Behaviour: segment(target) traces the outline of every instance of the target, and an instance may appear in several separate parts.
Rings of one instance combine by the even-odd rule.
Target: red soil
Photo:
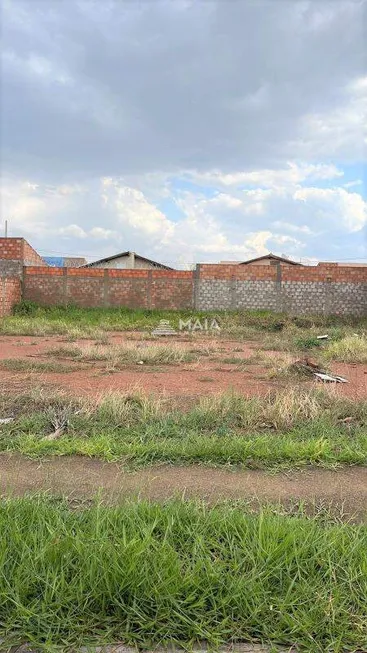
[[[269,380],[268,375],[269,370],[257,364],[249,363],[239,369],[238,364],[225,362],[227,358],[246,359],[257,354],[257,343],[217,339],[186,339],[174,337],[160,340],[159,344],[171,344],[195,352],[199,359],[195,362],[170,365],[130,365],[119,371],[108,374],[105,370],[105,363],[98,362],[84,363],[69,361],[70,365],[75,365],[76,372],[62,373],[16,372],[0,369],[0,382],[5,383],[21,378],[37,383],[50,384],[79,393],[97,394],[110,390],[126,391],[132,388],[141,388],[148,392],[189,397],[219,393],[231,389],[249,396],[266,394],[271,389],[275,390],[289,385],[289,381],[277,379]],[[37,337],[33,336],[1,336],[0,341],[0,360],[13,358],[27,360],[48,361],[53,360],[45,353],[55,347],[68,344],[62,336]],[[335,363],[330,368],[336,373],[347,378],[349,383],[332,386],[334,392],[357,399],[367,398],[367,365]],[[144,340],[144,335],[123,333],[118,335],[109,334],[111,344],[126,344],[142,347],[153,344],[150,340]],[[82,340],[71,344],[83,346],[94,344],[95,341]],[[317,385],[312,380],[306,385]],[[305,386],[305,382],[301,380],[300,385]]]

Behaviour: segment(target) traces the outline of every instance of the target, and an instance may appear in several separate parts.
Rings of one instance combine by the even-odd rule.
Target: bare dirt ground
[[[218,393],[231,389],[248,396],[263,395],[272,389],[279,389],[287,385],[287,381],[280,379],[269,379],[269,371],[263,365],[245,360],[255,356],[258,350],[256,342],[246,342],[233,340],[198,338],[194,340],[189,338],[175,337],[158,340],[161,345],[170,344],[194,351],[199,360],[193,362],[171,365],[128,365],[122,370],[107,373],[103,364],[95,362],[86,363],[74,362],[68,359],[68,364],[75,365],[75,372],[64,373],[52,372],[17,372],[0,370],[0,381],[7,382],[20,377],[25,378],[29,376],[37,383],[55,385],[72,392],[95,394],[110,390],[126,391],[134,387],[142,388],[147,392],[188,397]],[[0,360],[12,358],[50,362],[50,357],[45,353],[55,347],[67,344],[64,338],[59,336],[40,337],[30,336],[3,336],[0,340]],[[330,366],[332,371],[348,379],[348,384],[341,384],[334,387],[336,392],[355,399],[367,398],[367,365],[335,363]],[[142,347],[151,345],[153,341],[144,339],[144,334],[108,334],[111,344],[127,344]],[[71,344],[82,346],[93,345],[95,341],[80,340]],[[228,359],[243,359],[245,364],[239,366],[238,362],[229,363]],[[316,380],[307,384],[317,384]],[[268,352],[269,356],[277,352]],[[307,382],[301,381],[304,387]]]
[[[127,472],[117,464],[76,456],[66,458],[52,457],[38,461],[28,459],[18,454],[5,454],[0,454],[0,490],[2,494],[23,495],[30,492],[49,491],[54,494],[63,495],[72,500],[89,500],[98,494],[109,503],[128,498],[142,498],[159,501],[174,497],[199,498],[211,503],[222,500],[247,500],[255,505],[267,502],[280,502],[286,505],[301,502],[326,508],[354,521],[367,522],[367,468],[357,467],[343,468],[336,471],[312,468],[292,472],[273,474],[255,470],[233,471],[194,465],[186,467],[162,466],[140,470],[136,472]]]

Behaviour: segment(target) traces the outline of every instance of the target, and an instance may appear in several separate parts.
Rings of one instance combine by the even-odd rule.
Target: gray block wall
[[[282,312],[288,312],[296,315],[313,314],[338,314],[362,316],[367,315],[367,283],[352,283],[308,281],[234,280],[203,279],[196,279],[195,308],[202,311],[211,310],[261,309]]]

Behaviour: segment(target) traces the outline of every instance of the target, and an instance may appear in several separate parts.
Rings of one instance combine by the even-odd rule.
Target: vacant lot
[[[214,646],[228,641],[253,641],[290,646],[317,653],[367,650],[367,622],[363,603],[367,590],[365,552],[367,532],[367,321],[312,317],[296,318],[266,313],[232,313],[216,315],[221,331],[179,332],[179,317],[189,319],[189,314],[119,310],[43,309],[24,303],[13,317],[3,319],[0,328],[0,485],[4,497],[0,514],[2,545],[0,637],[10,644],[28,640],[48,651],[57,645],[74,645],[98,639],[140,644],[208,641]],[[347,378],[348,383],[324,385],[313,376],[313,367]],[[165,318],[177,332],[173,337],[153,337],[151,332]],[[205,503],[186,503],[189,498]]]

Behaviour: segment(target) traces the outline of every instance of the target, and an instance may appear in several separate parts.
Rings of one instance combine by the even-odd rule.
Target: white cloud
[[[303,156],[315,158],[332,157],[348,160],[354,160],[361,161],[366,160],[367,126],[367,77],[357,77],[344,87],[342,101],[332,110],[306,113],[300,120],[300,131],[301,139],[293,142],[291,146],[296,148]]]
[[[293,224],[289,222],[278,220],[273,223],[273,226],[279,229],[284,229],[287,231],[308,235],[315,235],[315,231],[314,233],[307,225],[299,225]]]
[[[166,242],[172,232],[172,225],[165,215],[158,209],[147,201],[144,195],[140,190],[125,186],[120,186],[118,180],[111,184],[107,184],[107,190],[104,182],[104,196],[107,202],[115,213],[118,222],[122,224],[127,224],[142,233],[157,241]]]
[[[101,227],[94,227],[89,231],[89,235],[93,237],[93,238],[107,240],[112,238],[116,236],[116,232],[112,231],[114,230],[105,229]]]
[[[71,224],[61,228],[57,231],[60,235],[65,236],[77,238],[85,238],[87,237],[87,233],[78,225],[74,224]]]
[[[112,177],[80,185],[76,184],[48,186],[37,183],[38,179],[16,182],[8,180],[3,193],[3,215],[12,216],[9,226],[11,235],[24,235],[34,246],[46,251],[55,249],[55,237],[67,238],[67,248],[78,254],[99,258],[123,249],[134,250],[172,265],[228,259],[244,260],[270,251],[300,258],[301,253],[313,259],[316,251],[322,251],[321,258],[332,258],[335,253],[328,254],[335,237],[335,245],[359,233],[366,223],[366,204],[361,195],[342,187],[326,188],[288,183],[289,176],[282,186],[246,189],[228,186],[224,190],[209,188],[196,191],[180,190],[180,177],[175,178],[174,187],[164,180],[164,188],[171,188],[168,204],[159,204],[163,197],[153,186],[152,178],[147,184],[143,178],[139,188],[126,184],[127,180]],[[320,164],[317,174],[324,174],[325,168]],[[302,167],[314,171],[312,165]],[[353,252],[358,245],[354,240]]]
[[[343,176],[343,171],[338,169],[334,164],[311,164],[292,162],[288,162],[287,167],[282,169],[261,169],[248,172],[247,171],[228,174],[216,170],[205,173],[195,173],[191,175],[193,179],[210,184],[228,186],[256,186],[262,188],[271,188],[275,189],[281,187],[297,185],[305,181],[334,179]]]
[[[326,220],[337,226],[341,223],[349,232],[353,232],[361,230],[367,223],[367,204],[359,194],[348,192],[342,188],[337,188],[327,189],[310,187],[306,188],[298,189],[293,196],[296,201],[304,202],[315,214],[316,219],[320,219],[320,227]]]

